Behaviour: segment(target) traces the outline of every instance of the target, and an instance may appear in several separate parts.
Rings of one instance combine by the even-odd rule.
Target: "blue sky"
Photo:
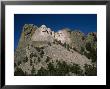
[[[44,24],[48,27],[52,29],[52,30],[56,32],[57,31],[64,28],[68,28],[72,30],[77,29],[78,29],[84,33],[87,34],[89,32],[97,32],[97,14],[15,14],[14,17],[14,50],[17,46],[21,35],[22,29],[24,24],[34,24],[39,27],[43,24]]]

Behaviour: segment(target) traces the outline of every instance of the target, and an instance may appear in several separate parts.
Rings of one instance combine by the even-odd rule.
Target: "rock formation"
[[[18,46],[15,51],[14,59],[14,63],[15,75],[57,75],[96,75],[96,63],[97,57],[96,53],[97,45],[97,38],[96,33],[93,32],[89,33],[86,37],[83,32],[77,31],[71,31],[70,29],[66,28],[62,29],[57,32],[52,31],[52,29],[47,27],[45,26],[47,25],[42,25],[39,27],[36,26],[32,24],[25,24],[22,31],[21,36],[19,41]],[[87,71],[91,69],[92,73]],[[90,49],[87,48],[90,47]],[[93,51],[94,53],[94,54],[92,53]]]

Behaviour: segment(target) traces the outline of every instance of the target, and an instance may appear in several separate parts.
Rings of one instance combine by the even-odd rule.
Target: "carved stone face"
[[[44,25],[42,25],[39,29],[42,31],[46,31],[47,29],[48,28]]]
[[[55,38],[63,43],[68,42],[69,44],[70,40],[69,35],[67,31],[63,30],[58,31],[55,35]]]

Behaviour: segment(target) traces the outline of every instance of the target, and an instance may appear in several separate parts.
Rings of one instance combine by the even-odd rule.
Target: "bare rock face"
[[[19,63],[18,62],[23,60],[25,58],[26,54],[26,48],[31,42],[31,38],[35,31],[38,27],[32,24],[25,24],[23,27],[23,28],[20,39],[18,44],[18,48],[17,46],[16,50],[14,54],[14,57],[15,63]]]
[[[65,43],[70,44],[71,43],[70,36],[69,32],[65,29],[63,29],[59,31],[55,34],[55,39],[57,39],[57,40],[62,42],[60,43]]]
[[[35,31],[38,27],[32,24],[25,24],[22,31],[21,36],[19,41],[18,48],[22,48],[27,46],[26,45],[31,41],[31,38]]]
[[[86,44],[85,40],[86,42],[84,33],[81,32],[76,30],[77,31],[72,31],[71,34],[71,38],[70,36],[71,40],[71,44],[72,48],[74,48],[79,51],[80,51],[82,47],[84,48]]]
[[[19,75],[76,75],[85,75],[85,64],[86,64],[93,67],[92,64],[96,64],[96,54],[91,54],[91,51],[96,51],[97,47],[96,45],[97,43],[97,38],[96,33],[89,33],[86,37],[83,32],[77,31],[71,31],[71,30],[67,28],[60,30],[57,32],[52,31],[52,29],[47,27],[46,25],[42,25],[39,27],[36,26],[32,24],[25,24],[23,27],[23,28],[20,39],[18,45],[17,49],[15,51],[14,58],[15,68],[14,66],[15,71],[15,75],[18,75],[20,70],[22,71],[22,74]],[[88,46],[87,44],[88,42],[90,47],[91,45],[91,50],[89,50],[88,51]],[[62,74],[62,72],[60,70],[64,71],[64,74]],[[67,74],[67,70],[64,69],[68,68],[68,72]],[[58,71],[60,72],[57,73],[57,70]],[[91,62],[94,61],[94,63]],[[52,74],[54,72],[56,73]],[[17,70],[20,69],[19,71]],[[51,72],[49,71],[52,71],[52,73]],[[94,44],[95,42],[95,46]],[[87,45],[87,49],[86,47]],[[95,50],[93,50],[94,48]],[[69,70],[71,69],[71,71]],[[95,60],[92,60],[93,59]],[[65,67],[66,65],[66,68]],[[75,70],[76,69],[78,70]]]
[[[68,43],[68,45],[71,41],[70,40],[70,35],[66,29],[61,30],[57,32],[52,31],[51,29],[46,27],[46,25],[42,25],[42,26],[37,29],[39,30],[36,30],[36,31],[32,37],[32,41],[48,41],[53,42],[54,38],[55,39],[59,41],[61,41],[61,43]]]
[[[33,35],[31,39],[33,41],[44,41],[53,42],[54,38],[51,33],[52,33],[51,29],[46,27],[47,26],[43,25],[37,29]]]

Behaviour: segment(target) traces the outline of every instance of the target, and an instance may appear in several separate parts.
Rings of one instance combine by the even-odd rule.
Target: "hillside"
[[[52,31],[52,29],[47,27],[45,26],[47,25],[43,25],[40,27],[38,27],[32,24],[25,24],[22,31],[21,36],[19,41],[18,46],[15,51],[14,58],[14,68],[15,72],[14,75],[17,76],[67,76],[65,75],[72,76],[96,76],[97,74],[97,66],[96,68],[97,60],[97,37],[96,32],[92,32],[87,35],[81,32],[76,30],[72,31],[71,29],[66,28],[62,29],[57,32]]]

